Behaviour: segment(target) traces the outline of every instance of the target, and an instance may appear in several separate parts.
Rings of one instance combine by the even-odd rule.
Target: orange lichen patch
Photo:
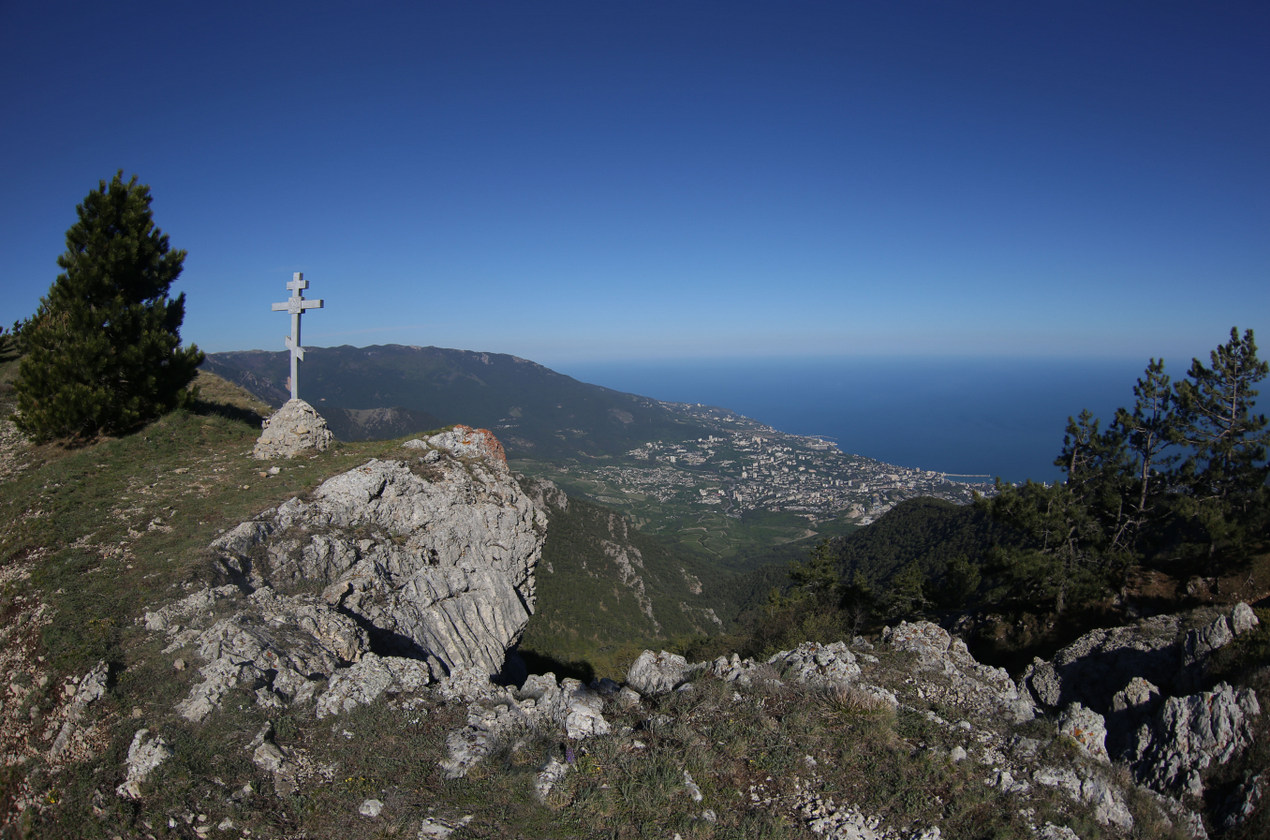
[[[462,444],[478,447],[483,450],[487,457],[507,465],[507,460],[504,448],[493,433],[487,429],[477,429],[462,424],[454,425],[454,432],[462,434]]]

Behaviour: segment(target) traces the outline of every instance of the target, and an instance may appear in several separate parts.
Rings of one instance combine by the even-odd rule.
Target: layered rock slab
[[[546,517],[509,471],[501,448],[490,433],[459,427],[405,445],[402,459],[375,460],[326,481],[306,499],[294,498],[225,533],[210,546],[216,566],[232,584],[206,590],[146,616],[147,627],[169,633],[175,647],[192,646],[202,660],[202,679],[178,708],[189,720],[203,720],[229,690],[252,682],[259,703],[266,706],[316,700],[319,715],[334,714],[386,692],[411,690],[459,672],[480,674],[486,680],[501,673],[509,650],[519,639],[535,606],[534,575],[546,530]]]
[[[539,559],[546,526],[545,516],[510,474],[497,441],[487,432],[460,427],[405,447],[416,456],[403,460],[374,460],[322,483],[307,501],[296,498],[228,532],[211,546],[229,576],[254,588],[268,586],[282,592],[321,587],[323,601],[364,625],[379,650],[426,660],[440,674],[460,668],[500,673],[508,649],[517,642],[535,605],[534,570]]]

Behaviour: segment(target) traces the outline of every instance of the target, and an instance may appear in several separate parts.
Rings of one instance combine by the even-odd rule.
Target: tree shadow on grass
[[[239,422],[254,428],[259,429],[267,417],[259,412],[249,408],[195,398],[190,405],[190,411],[194,414],[201,416],[218,416],[234,422]]]

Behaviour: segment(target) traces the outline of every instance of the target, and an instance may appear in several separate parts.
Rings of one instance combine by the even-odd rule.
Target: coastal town
[[[872,521],[903,500],[918,497],[933,497],[966,504],[977,495],[993,495],[995,486],[984,476],[965,477],[977,481],[955,480],[938,472],[883,463],[867,457],[845,453],[829,440],[784,433],[732,412],[711,407],[677,405],[718,430],[705,437],[675,442],[654,440],[629,451],[625,462],[588,469],[592,477],[630,498],[639,497],[660,503],[713,508],[726,515],[739,517],[750,511],[782,512],[803,515],[812,523],[844,517],[862,525]]]

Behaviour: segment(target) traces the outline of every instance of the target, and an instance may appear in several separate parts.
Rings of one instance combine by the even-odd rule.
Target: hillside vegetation
[[[795,589],[771,597],[751,635],[772,639],[874,627],[903,618],[937,618],[960,627],[982,656],[1021,668],[1034,654],[1050,652],[1090,628],[1129,621],[1141,616],[1212,603],[1265,603],[1270,596],[1270,500],[1267,420],[1255,411],[1257,386],[1270,370],[1258,357],[1253,335],[1232,329],[1229,341],[1214,350],[1207,364],[1194,359],[1185,378],[1172,383],[1161,360],[1152,359],[1131,392],[1135,401],[1105,425],[1087,411],[1069,419],[1066,437],[1055,449],[1066,480],[1053,484],[998,485],[998,494],[963,507],[929,499],[905,501],[867,529],[822,543],[795,571]]]
[[[412,693],[353,708],[333,721],[314,718],[312,704],[265,708],[245,685],[202,725],[173,711],[191,683],[187,649],[174,649],[138,622],[144,612],[212,582],[207,547],[218,533],[371,458],[390,455],[399,442],[340,444],[314,457],[265,465],[248,457],[264,407],[222,381],[204,376],[199,400],[125,437],[100,439],[75,448],[30,445],[4,426],[0,513],[11,526],[1,536],[0,664],[9,684],[0,727],[6,769],[0,779],[0,837],[422,837],[774,837],[802,837],[867,829],[888,838],[945,836],[1099,838],[1183,836],[1173,819],[1113,770],[1099,767],[1047,717],[1016,722],[991,710],[1015,689],[1006,676],[963,659],[928,663],[900,642],[914,634],[948,642],[933,625],[903,630],[886,643],[804,649],[808,663],[860,663],[870,683],[856,687],[800,681],[785,666],[728,660],[694,676],[692,689],[609,695],[602,705],[611,730],[582,740],[539,725],[516,727],[495,736],[482,760],[460,779],[443,772],[457,734],[528,701],[511,693],[472,706],[445,693]],[[582,677],[619,677],[642,640],[714,628],[706,602],[669,605],[652,597],[688,576],[740,599],[752,580],[713,580],[611,511],[547,493],[556,531],[543,555],[539,607],[523,639],[532,664],[572,668]],[[823,547],[791,568],[793,587],[757,610],[758,622],[785,615],[784,639],[807,627],[842,638],[854,628],[835,622],[835,557]],[[915,502],[895,512],[926,519],[877,569],[915,553],[923,541],[972,541],[950,507]],[[1260,627],[1213,658],[1207,678],[1265,686],[1266,673],[1246,666],[1266,657],[1268,614]],[[116,795],[142,724],[162,738],[172,754],[132,800]],[[1060,784],[1007,791],[1009,777],[1026,772],[1038,778],[1081,779],[1120,791],[1113,819]],[[1241,789],[1264,749],[1208,776],[1214,797]],[[266,746],[287,757],[295,779],[287,782],[259,758]],[[104,693],[89,706],[77,698],[104,661]],[[961,704],[970,678],[990,703],[981,708]],[[1227,836],[1252,838],[1265,823],[1254,819]],[[563,767],[544,788],[544,768]],[[10,372],[12,360],[0,363],[0,384]],[[1267,742],[1263,716],[1255,737]],[[771,634],[749,645],[781,642]]]

